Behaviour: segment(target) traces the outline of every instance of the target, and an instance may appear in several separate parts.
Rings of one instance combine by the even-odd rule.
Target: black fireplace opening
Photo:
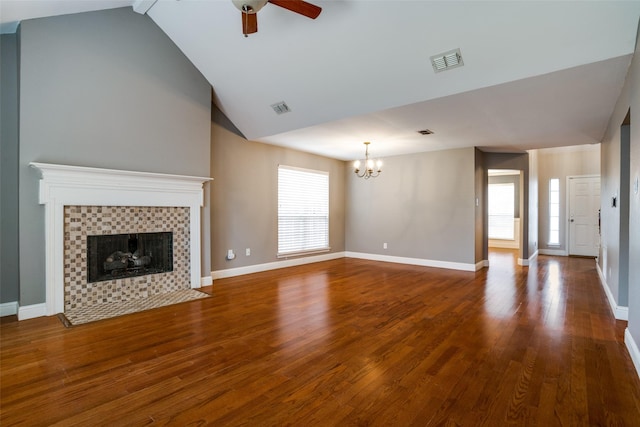
[[[155,232],[151,233],[140,233],[107,235],[87,236],[87,279],[88,283],[160,273],[173,271],[173,234],[169,232]]]

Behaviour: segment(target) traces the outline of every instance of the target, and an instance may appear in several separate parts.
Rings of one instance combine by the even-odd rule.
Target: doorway
[[[600,176],[577,176],[575,177],[568,177],[568,210],[569,224],[568,231],[569,255],[586,256],[598,256],[600,242],[598,225],[600,204]],[[611,204],[617,203],[614,197]]]
[[[507,266],[515,266],[518,262],[518,257],[522,247],[522,228],[521,217],[523,198],[522,186],[523,182],[522,171],[510,169],[488,169],[487,216],[488,252],[491,265],[498,263]]]

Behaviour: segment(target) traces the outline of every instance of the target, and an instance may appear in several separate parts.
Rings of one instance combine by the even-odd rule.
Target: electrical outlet
[[[251,251],[250,248],[246,248],[246,256],[250,256],[251,255]]]
[[[388,247],[387,243],[385,243],[387,242],[383,243],[383,249],[387,249]]]

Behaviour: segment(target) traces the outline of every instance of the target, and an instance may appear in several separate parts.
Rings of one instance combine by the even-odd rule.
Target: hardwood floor
[[[474,273],[351,259],[344,259],[221,280],[207,289],[214,297],[65,329],[56,317],[19,321],[5,317],[1,323],[0,425],[155,425],[342,426],[496,426],[519,425],[542,426],[640,426],[640,383],[623,342],[624,322],[614,320],[598,279],[593,259],[540,256],[529,268],[516,266],[511,251],[492,251],[490,268]]]

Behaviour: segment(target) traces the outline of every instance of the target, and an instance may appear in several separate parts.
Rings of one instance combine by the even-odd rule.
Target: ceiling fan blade
[[[242,22],[243,34],[246,35],[258,32],[257,21],[257,13],[248,13],[242,12],[241,14],[242,18]]]
[[[314,19],[318,17],[322,9],[319,7],[310,3],[308,3],[302,0],[269,0],[269,3],[271,3],[291,11],[305,16],[309,18]]]

